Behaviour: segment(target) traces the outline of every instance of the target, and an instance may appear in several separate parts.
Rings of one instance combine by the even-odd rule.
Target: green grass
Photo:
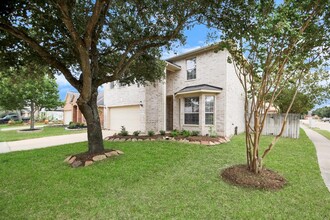
[[[4,142],[28,139],[44,137],[51,136],[61,135],[79,133],[86,132],[86,130],[81,130],[75,131],[65,130],[65,128],[63,127],[49,127],[45,126],[41,132],[25,133],[20,133],[15,130],[7,131],[0,131],[0,142]]]
[[[226,167],[245,162],[244,137],[240,136],[234,137],[230,143],[214,147],[208,147],[170,142],[123,142],[117,143],[105,142],[107,148],[121,149],[126,155],[103,161],[85,168],[71,169],[62,161],[66,156],[86,150],[86,144],[74,144],[23,152],[17,152],[0,155],[0,218],[5,219],[330,219],[330,196],[320,175],[314,147],[302,130],[300,140],[281,139],[278,144],[265,162],[267,167],[279,172],[288,180],[288,184],[281,191],[270,191],[241,188],[227,184],[219,178],[220,171]],[[268,143],[271,139],[267,137],[261,141]]]
[[[314,128],[312,129],[325,137],[330,140],[330,132],[326,130],[323,130],[318,128]]]

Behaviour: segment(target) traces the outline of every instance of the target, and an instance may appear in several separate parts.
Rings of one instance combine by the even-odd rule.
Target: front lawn
[[[44,137],[71,134],[86,132],[86,130],[67,130],[66,131],[64,127],[49,127],[45,126],[47,127],[43,127],[41,132],[34,132],[32,133],[28,132],[24,133],[20,132],[17,132],[17,130],[5,131],[0,131],[0,142],[4,142],[28,139]]]
[[[326,130],[323,130],[318,128],[314,128],[312,129],[325,137],[330,140],[330,132]]]
[[[244,135],[237,136],[229,143],[214,147],[209,147],[173,142],[105,142],[107,148],[112,148],[124,151],[124,155],[96,163],[88,167],[73,169],[63,162],[66,156],[87,150],[84,144],[73,144],[37,150],[4,154],[0,155],[0,211],[2,219],[330,219],[330,196],[320,175],[314,147],[302,130],[300,140],[282,139],[269,156],[266,162],[267,167],[277,171],[288,180],[288,184],[281,191],[269,191],[241,188],[227,184],[218,177],[223,168],[236,164],[245,162]],[[269,136],[262,141],[271,141]]]

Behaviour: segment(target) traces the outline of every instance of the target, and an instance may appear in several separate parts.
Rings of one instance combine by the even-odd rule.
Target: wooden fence
[[[277,135],[280,133],[284,119],[285,114],[268,114],[266,120],[264,128],[262,134],[267,135]],[[282,137],[297,138],[299,138],[300,118],[300,114],[288,114],[286,126],[282,135]]]

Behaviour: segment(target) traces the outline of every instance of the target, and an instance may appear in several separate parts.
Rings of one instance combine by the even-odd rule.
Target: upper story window
[[[193,59],[188,59],[186,60],[187,76],[187,80],[196,79],[196,58],[191,58]]]
[[[205,124],[209,125],[213,125],[214,123],[214,109],[215,97],[213,96],[205,96]]]
[[[199,97],[190,97],[184,99],[185,103],[184,108],[184,124],[194,124],[198,125],[199,123]]]

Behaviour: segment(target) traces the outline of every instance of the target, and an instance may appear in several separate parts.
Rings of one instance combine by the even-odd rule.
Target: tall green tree
[[[329,0],[311,0],[301,1],[289,0],[279,3],[272,1],[232,1],[228,0],[221,3],[214,2],[206,16],[209,24],[221,30],[221,42],[218,49],[227,48],[231,54],[227,61],[234,63],[236,74],[241,83],[245,93],[245,120],[247,165],[252,172],[259,173],[262,169],[264,159],[272,149],[281,136],[285,128],[287,115],[291,108],[301,86],[308,85],[312,82],[315,74],[322,73],[319,69],[325,68],[326,61],[329,57]],[[291,88],[293,92],[285,116],[281,131],[267,146],[260,146],[260,139],[268,110],[286,88]]]
[[[313,111],[313,115],[317,115],[322,118],[325,117],[330,118],[330,106],[324,106],[326,107],[322,107],[317,109]]]
[[[186,26],[199,11],[201,6],[199,1],[189,0],[175,1],[171,0],[165,1],[143,0],[139,1],[133,0],[120,0],[116,1],[104,0],[81,0],[77,1],[63,0],[37,1],[14,0],[2,2],[0,14],[0,56],[7,57],[1,62],[11,65],[15,65],[21,61],[14,58],[19,54],[24,57],[24,62],[36,58],[50,65],[55,72],[63,74],[70,84],[79,91],[80,95],[77,103],[87,122],[88,134],[88,145],[89,153],[98,153],[104,151],[100,121],[97,109],[97,88],[102,84],[118,80],[122,83],[138,83],[142,84],[160,79],[163,75],[164,69],[164,63],[159,61],[161,53],[160,47],[169,47],[173,41],[179,40],[183,42],[184,38],[182,31]]]
[[[0,105],[5,109],[9,110],[22,109],[26,107],[30,107],[30,129],[34,129],[34,125],[35,121],[34,116],[36,111],[43,109],[41,108],[51,109],[55,108],[63,104],[59,99],[58,88],[56,81],[48,76],[47,71],[49,74],[49,68],[47,67],[29,64],[29,65],[16,69],[13,68],[9,69],[5,72],[0,72],[0,79],[1,77],[0,86]]]

